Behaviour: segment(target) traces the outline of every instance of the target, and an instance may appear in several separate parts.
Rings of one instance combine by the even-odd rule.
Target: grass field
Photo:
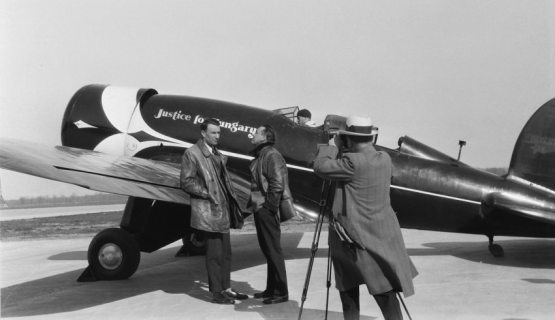
[[[0,222],[0,240],[5,241],[24,240],[45,239],[64,238],[93,236],[97,233],[107,228],[118,227],[123,213],[122,211],[119,212],[95,213],[64,216],[37,218],[4,221]],[[296,217],[286,222],[282,223],[282,232],[314,231],[315,227],[315,223]],[[240,230],[233,230],[233,232],[255,232],[252,215],[246,219],[244,227]]]

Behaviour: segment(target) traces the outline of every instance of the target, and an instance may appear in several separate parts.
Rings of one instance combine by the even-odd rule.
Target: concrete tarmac
[[[313,233],[283,233],[282,244],[286,257],[290,297],[290,302],[268,306],[253,298],[231,305],[213,305],[207,288],[204,257],[173,257],[181,243],[177,242],[150,254],[142,253],[141,263],[136,273],[129,280],[80,283],[75,281],[86,266],[86,252],[90,238],[1,242],[1,318],[37,319],[297,319],[307,270]],[[505,258],[494,258],[488,251],[486,237],[481,236],[410,230],[402,230],[408,251],[420,274],[415,280],[416,294],[405,300],[413,319],[471,319],[528,320],[555,319],[555,240],[499,237],[495,241],[505,248]],[[266,266],[254,233],[233,233],[232,288],[251,295],[265,288]],[[320,248],[317,252],[302,319],[324,319],[326,292],[327,233],[323,232],[320,241]],[[361,319],[384,319],[372,297],[361,287]],[[342,319],[341,306],[338,293],[331,284],[328,319]]]

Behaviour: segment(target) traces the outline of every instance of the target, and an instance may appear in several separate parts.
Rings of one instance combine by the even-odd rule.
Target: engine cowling
[[[70,100],[63,117],[61,132],[62,145],[67,146],[105,152],[113,154],[130,154],[126,150],[133,149],[134,138],[130,135],[134,129],[130,129],[132,123],[133,115],[140,109],[140,105],[150,97],[158,93],[153,89],[143,89],[94,84],[83,87],[76,92]]]

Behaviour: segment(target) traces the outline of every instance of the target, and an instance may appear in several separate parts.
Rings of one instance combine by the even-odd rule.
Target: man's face
[[[220,136],[220,126],[217,126],[212,124],[208,124],[206,129],[205,131],[201,130],[201,134],[204,140],[208,145],[213,146],[217,146],[219,142]]]
[[[251,143],[255,145],[259,145],[265,142],[266,142],[266,138],[264,126],[263,128],[262,126],[258,128],[253,136],[252,140],[251,138]]]
[[[298,118],[299,124],[304,125],[308,120],[309,122],[310,118],[301,116],[298,116]]]

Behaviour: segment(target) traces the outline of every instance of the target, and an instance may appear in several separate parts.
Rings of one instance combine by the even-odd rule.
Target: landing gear
[[[500,245],[496,244],[493,243],[493,234],[490,234],[486,236],[488,236],[489,242],[488,248],[490,252],[493,256],[498,258],[500,257],[504,257],[504,251],[502,247]]]
[[[151,253],[186,236],[184,230],[189,229],[190,210],[189,206],[143,198],[129,197],[120,224],[120,228],[110,228],[102,231],[95,236],[89,245],[88,254],[88,266],[78,279],[79,282],[104,280],[120,280],[129,278],[137,271],[141,256],[141,252]]]
[[[126,279],[133,275],[137,269],[140,261],[140,252],[138,244],[132,235],[128,232],[119,228],[109,228],[98,233],[92,240],[89,246],[88,253],[88,261],[89,265],[77,281],[115,280],[121,280]]]

